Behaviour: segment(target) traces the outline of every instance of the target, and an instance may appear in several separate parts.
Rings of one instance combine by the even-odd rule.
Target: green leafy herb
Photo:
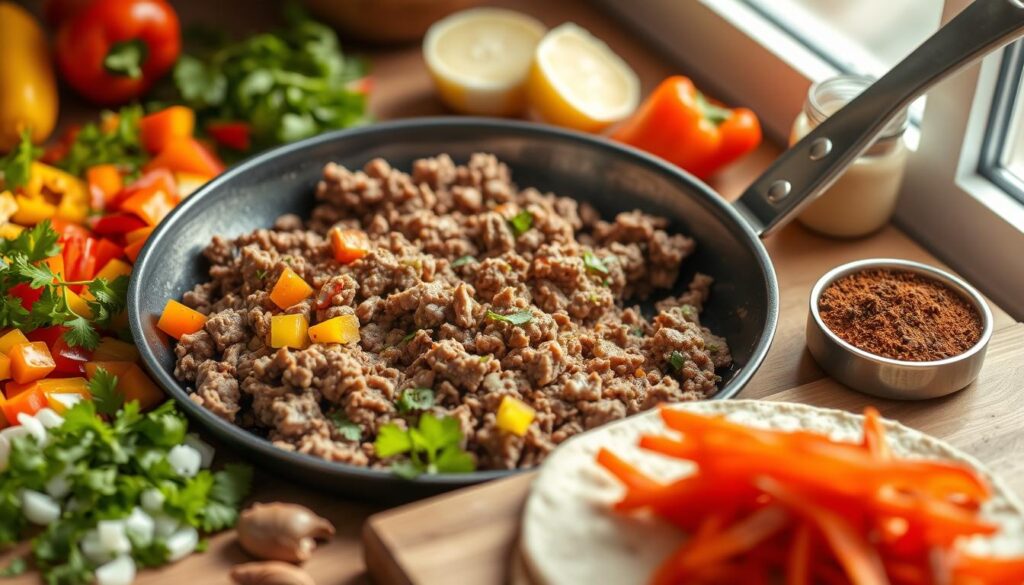
[[[417,329],[412,331],[407,334],[399,341],[397,345],[403,345],[407,343],[413,339],[418,333],[421,329]]]
[[[141,65],[145,62],[148,52],[148,46],[138,38],[130,40],[114,43],[102,62],[105,70],[110,73],[134,79],[141,77],[142,73]]]
[[[347,440],[355,442],[360,441],[362,437],[362,429],[358,424],[352,421],[341,411],[337,411],[331,416],[331,420],[340,434]]]
[[[100,366],[89,381],[88,388],[97,412],[101,414],[113,415],[124,405],[124,395],[118,391],[118,378]]]
[[[143,113],[141,106],[133,105],[124,107],[118,112],[104,112],[103,117],[109,120],[111,116],[116,116],[116,122],[111,129],[103,130],[103,122],[89,124],[81,128],[76,134],[66,156],[55,164],[74,175],[80,175],[91,166],[110,163],[126,169],[131,175],[138,171],[146,157],[139,138],[139,122]]]
[[[489,362],[492,358],[492,354],[489,354],[481,356],[479,358],[480,363],[485,363]]]
[[[19,144],[5,156],[0,159],[0,182],[6,190],[13,190],[28,183],[31,170],[31,163],[40,156],[41,150],[35,147],[32,142],[30,130],[27,129],[21,132]]]
[[[697,313],[694,307],[688,304],[685,304],[677,308],[680,313],[685,319],[692,320],[696,319]]]
[[[465,255],[452,262],[451,267],[455,269],[468,264],[477,262],[477,260],[474,256],[470,255]]]
[[[451,473],[469,472],[475,470],[475,462],[472,455],[463,450],[460,445],[463,437],[458,420],[452,417],[439,418],[429,414],[422,414],[416,427],[405,430],[392,423],[381,427],[374,445],[378,456],[384,458],[407,454],[407,458],[396,462],[392,465],[392,472],[406,478],[412,478],[422,474]]]
[[[407,389],[402,392],[396,404],[399,412],[404,413],[427,410],[434,406],[435,396],[433,390],[429,388],[415,388],[413,389]]]
[[[601,274],[608,274],[609,270],[602,260],[590,251],[585,251],[583,255],[584,266],[590,271]]]
[[[198,115],[205,120],[244,120],[251,125],[254,149],[312,136],[326,130],[351,126],[365,121],[365,94],[352,89],[352,83],[366,75],[362,61],[346,58],[332,29],[292,10],[285,29],[270,33],[258,34],[237,42],[217,47],[200,56],[184,55],[179,58],[173,73],[174,83],[179,99],[196,110]]]
[[[533,214],[526,210],[523,210],[507,221],[516,236],[520,236],[527,232],[532,227],[534,219]]]
[[[677,371],[681,370],[685,364],[686,358],[679,351],[673,350],[669,357],[669,363],[674,370]]]
[[[24,558],[20,557],[16,557],[9,562],[7,566],[0,570],[0,578],[9,578],[21,575],[27,570],[28,565]]]
[[[256,272],[256,277],[261,280],[265,279],[267,275],[267,270],[263,269],[258,269]]]
[[[486,318],[496,321],[506,322],[510,324],[519,326],[531,322],[533,318],[532,312],[528,309],[524,309],[508,315],[504,315],[490,310],[486,312]]]

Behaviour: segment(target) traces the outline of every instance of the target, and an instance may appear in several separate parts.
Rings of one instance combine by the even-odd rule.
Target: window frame
[[[1024,123],[1024,96],[1022,96],[1024,84],[1024,40],[1019,40],[1003,50],[1003,56],[995,92],[994,101],[986,130],[986,135],[979,160],[979,173],[1024,204],[1024,179],[1011,171],[1006,165],[1007,156],[1013,136],[1011,128],[1013,123]]]

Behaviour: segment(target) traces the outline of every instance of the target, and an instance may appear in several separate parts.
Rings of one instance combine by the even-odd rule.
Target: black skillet
[[[222,420],[189,400],[187,390],[174,379],[173,345],[154,326],[167,299],[175,299],[209,277],[200,252],[214,235],[235,236],[270,225],[283,213],[309,214],[313,203],[313,190],[327,161],[358,169],[371,158],[382,157],[398,168],[409,169],[413,160],[447,152],[458,162],[475,152],[491,152],[510,165],[516,183],[590,202],[607,218],[621,211],[639,209],[670,220],[671,229],[697,238],[697,253],[685,263],[682,283],[696,270],[715,277],[712,297],[701,317],[710,328],[727,338],[737,365],[724,374],[716,399],[730,398],[741,391],[765,357],[775,331],[778,314],[778,289],[774,270],[760,239],[790,219],[864,150],[890,119],[948,73],[1013,39],[1024,27],[1024,5],[1015,0],[977,0],[883,78],[784,154],[732,206],[701,181],[653,157],[601,138],[523,122],[468,118],[415,119],[326,134],[266,152],[228,170],[181,203],[151,235],[134,268],[128,302],[132,334],[153,377],[189,415],[222,442],[231,445],[265,469],[281,473],[309,485],[367,499],[390,501],[411,499],[508,475],[507,471],[425,476],[409,482],[385,473],[276,449],[266,440]]]

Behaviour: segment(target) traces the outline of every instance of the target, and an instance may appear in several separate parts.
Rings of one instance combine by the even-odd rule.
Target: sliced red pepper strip
[[[786,567],[786,585],[811,585],[812,551],[813,544],[812,539],[812,527],[805,522],[797,527],[793,536]]]
[[[109,236],[122,235],[141,228],[148,227],[144,221],[133,215],[125,213],[115,213],[100,217],[93,223],[93,229],[98,235]]]

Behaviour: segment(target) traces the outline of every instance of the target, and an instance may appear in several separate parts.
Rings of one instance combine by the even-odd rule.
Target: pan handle
[[[1024,33],[1024,0],[975,0],[895,67],[786,151],[748,188],[734,205],[762,238],[771,234],[798,214],[801,209],[828,188],[848,166],[864,152],[890,120],[936,83],[962,67],[1008,43]]]

